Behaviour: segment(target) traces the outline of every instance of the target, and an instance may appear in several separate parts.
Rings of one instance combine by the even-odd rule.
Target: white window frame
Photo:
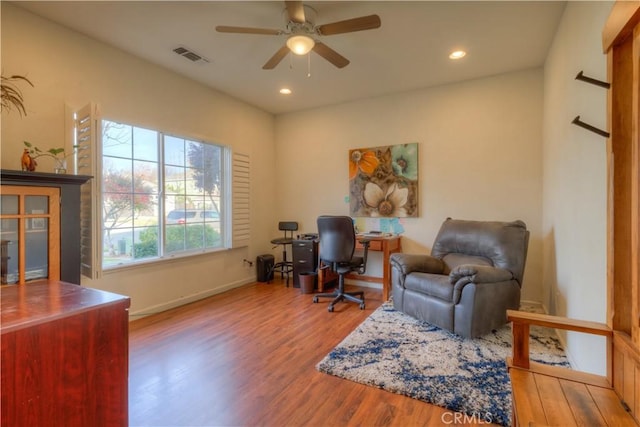
[[[178,135],[160,130],[147,128],[116,120],[106,119],[99,119],[100,129],[97,133],[97,145],[100,149],[96,151],[96,178],[100,183],[99,209],[96,216],[99,240],[95,246],[98,253],[99,266],[102,271],[109,271],[127,268],[181,258],[189,257],[218,252],[234,246],[232,236],[233,225],[231,220],[233,205],[231,185],[233,181],[231,163],[232,153],[230,148],[221,144],[182,135]],[[102,238],[104,230],[103,205],[104,201],[102,188],[103,172],[102,167],[104,155],[102,151],[102,125],[104,121],[108,121],[142,129],[147,129],[158,133],[158,157],[157,162],[159,171],[158,182],[158,256],[138,259],[132,258],[125,259],[122,263],[104,265],[104,249]],[[220,232],[221,242],[219,246],[201,248],[165,253],[165,234],[167,225],[165,219],[168,213],[165,204],[165,159],[163,158],[165,137],[179,138],[187,141],[212,145],[221,149],[221,171],[220,202],[221,206],[220,213]]]

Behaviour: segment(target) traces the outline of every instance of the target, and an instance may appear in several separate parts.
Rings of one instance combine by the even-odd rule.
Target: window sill
[[[106,275],[117,273],[127,270],[150,267],[151,266],[156,266],[159,264],[167,264],[179,262],[183,262],[201,257],[214,255],[219,253],[228,251],[228,248],[218,248],[214,249],[209,249],[205,251],[197,252],[192,252],[181,254],[172,255],[148,259],[130,263],[126,263],[105,267],[103,268],[102,273]]]

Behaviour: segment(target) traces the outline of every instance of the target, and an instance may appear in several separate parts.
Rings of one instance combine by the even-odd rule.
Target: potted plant
[[[28,78],[18,75],[14,75],[7,77],[1,75],[0,86],[0,101],[1,99],[0,107],[2,111],[11,111],[11,109],[16,109],[21,116],[26,116],[26,110],[24,106],[22,93],[16,83],[21,82],[25,82],[33,87],[33,85]]]
[[[66,155],[65,149],[61,147],[59,148],[54,148],[44,151],[27,141],[23,141],[25,146],[25,153],[29,155],[32,161],[42,156],[53,158],[55,162],[54,173],[63,174],[67,172],[67,158],[75,153],[77,146],[73,146],[73,152]]]

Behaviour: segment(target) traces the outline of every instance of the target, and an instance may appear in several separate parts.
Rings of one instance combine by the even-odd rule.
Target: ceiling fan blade
[[[301,24],[305,24],[305,16],[303,2],[301,1],[285,1],[286,7],[290,21]]]
[[[350,61],[323,43],[319,42],[316,42],[312,50],[338,68],[342,68],[348,65]]]
[[[275,68],[290,51],[290,49],[285,45],[279,49],[264,65],[262,68],[266,70],[269,70]]]
[[[318,26],[317,29],[321,35],[332,35],[366,30],[378,28],[381,26],[381,21],[379,16],[374,14],[374,15],[359,17]]]
[[[266,35],[278,35],[283,34],[281,30],[270,29],[256,28],[246,27],[224,26],[216,26],[215,28],[217,32],[230,33],[255,34]]]

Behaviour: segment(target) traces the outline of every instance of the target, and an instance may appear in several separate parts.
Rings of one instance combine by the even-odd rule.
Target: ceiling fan
[[[338,68],[342,68],[349,64],[349,60],[317,39],[318,36],[326,36],[366,30],[378,28],[382,25],[378,15],[369,15],[321,25],[315,25],[314,9],[304,5],[302,1],[285,1],[288,21],[284,30],[229,26],[216,26],[216,31],[224,33],[233,33],[267,35],[288,35],[286,43],[261,67],[268,70],[275,68],[289,52],[299,55],[305,55],[312,50]]]

